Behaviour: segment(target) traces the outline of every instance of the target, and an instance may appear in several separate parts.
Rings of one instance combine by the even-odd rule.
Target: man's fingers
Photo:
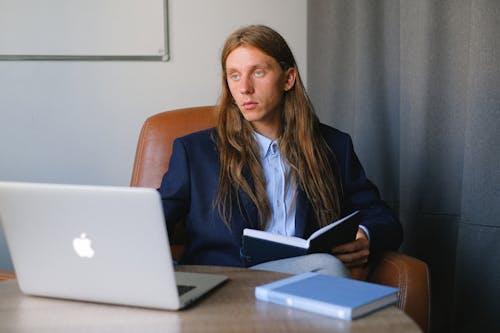
[[[335,255],[337,258],[345,263],[352,262],[364,261],[368,259],[369,255],[369,250],[364,249],[360,251],[348,253],[340,254]]]
[[[365,248],[369,248],[369,241],[365,239],[360,238],[350,243],[343,244],[333,248],[332,251],[333,254],[338,254],[355,252]]]

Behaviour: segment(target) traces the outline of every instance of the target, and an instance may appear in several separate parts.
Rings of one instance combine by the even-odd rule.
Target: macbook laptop
[[[33,295],[173,310],[181,309],[225,281],[227,277],[219,275],[181,272],[174,272],[161,200],[156,189],[121,187],[0,182],[0,221],[4,231],[19,286],[22,292]]]

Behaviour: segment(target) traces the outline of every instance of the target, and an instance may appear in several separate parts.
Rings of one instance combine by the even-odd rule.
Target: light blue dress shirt
[[[297,186],[291,175],[289,164],[281,158],[278,143],[254,131],[254,136],[259,146],[261,161],[266,182],[266,190],[271,210],[271,216],[267,223],[266,231],[273,233],[290,236],[295,236],[295,220],[296,204]],[[370,235],[368,229],[362,225],[358,225],[367,235],[370,240]]]
[[[291,174],[290,167],[286,160],[282,159],[279,148],[278,143],[254,131],[254,136],[260,148],[261,162],[266,182],[266,190],[270,204],[271,216],[267,223],[266,231],[273,233],[290,236],[295,236],[295,220],[296,204],[297,186]]]

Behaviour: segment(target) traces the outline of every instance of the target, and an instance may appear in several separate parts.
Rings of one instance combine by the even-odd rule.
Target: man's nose
[[[240,85],[240,93],[243,94],[249,94],[253,93],[254,89],[253,88],[253,84],[250,78],[246,77],[245,77],[241,80]]]

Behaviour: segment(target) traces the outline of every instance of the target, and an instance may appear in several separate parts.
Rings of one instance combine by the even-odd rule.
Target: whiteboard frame
[[[22,54],[14,54],[10,55],[0,54],[0,61],[168,61],[170,58],[168,31],[168,0],[163,0],[163,30],[164,37],[163,54],[147,55],[56,55],[58,54],[50,55]]]

